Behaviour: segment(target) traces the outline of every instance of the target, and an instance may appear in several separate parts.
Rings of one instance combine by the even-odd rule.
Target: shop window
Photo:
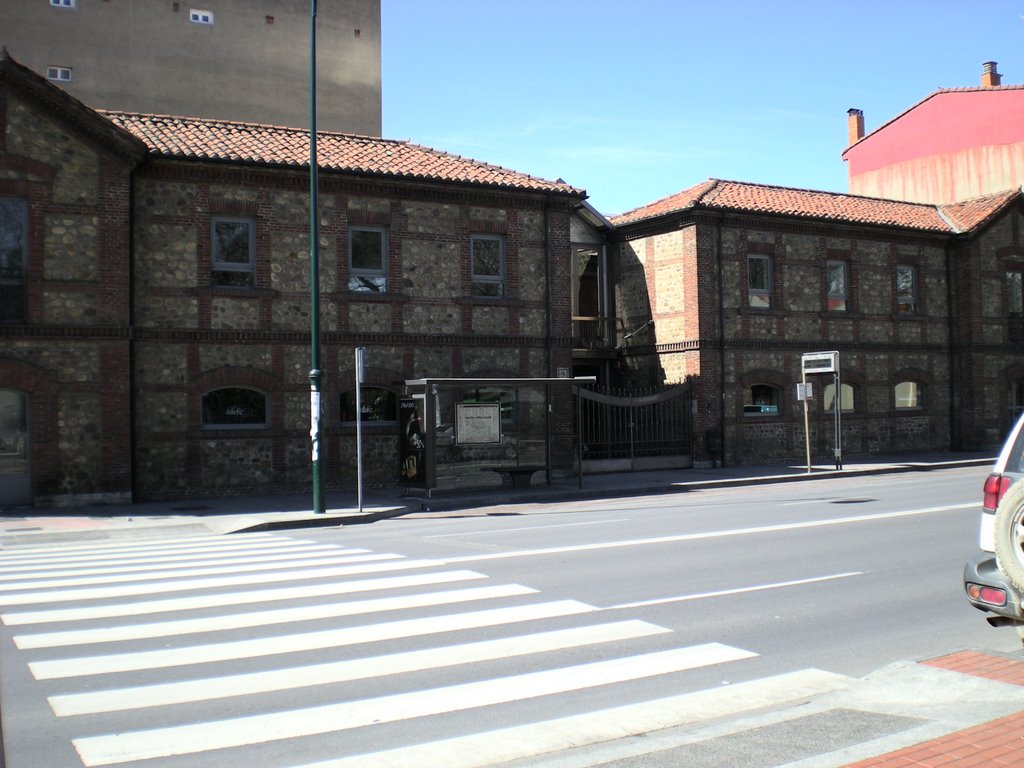
[[[255,249],[254,244],[255,224],[251,219],[220,217],[214,217],[212,221],[211,252],[212,265],[211,284],[220,287],[237,287],[250,288],[255,286]]]
[[[781,411],[781,391],[775,386],[759,384],[748,388],[745,393],[745,399],[743,412],[745,416],[779,415]]]
[[[505,295],[505,245],[503,236],[493,235],[473,235],[471,239],[471,265],[472,295],[482,297],[500,297]]]
[[[397,422],[397,398],[394,392],[382,388],[372,387],[362,387],[360,395],[361,403],[361,421],[364,423]],[[341,422],[346,423],[356,423],[356,393],[354,389],[341,394],[340,406]]]
[[[747,258],[748,286],[748,306],[752,308],[766,309],[771,307],[772,271],[771,259],[768,255],[750,254]]]
[[[265,394],[257,390],[245,388],[229,387],[210,391],[202,396],[202,427],[207,428],[259,428],[267,426],[267,407]]]
[[[382,228],[352,227],[349,231],[349,290],[356,292],[384,293],[387,289],[387,230]]]
[[[914,381],[902,381],[895,385],[894,392],[894,401],[896,410],[915,409],[919,409],[924,407],[924,392],[921,384]]]
[[[853,412],[855,409],[855,390],[853,386],[849,384],[843,383],[840,388],[840,404],[842,413]],[[836,390],[834,381],[824,386],[822,398],[823,407],[826,412],[834,412],[835,408]]]
[[[25,309],[25,276],[27,252],[27,207],[24,201],[13,199],[0,199],[0,322],[24,322],[26,314]]]

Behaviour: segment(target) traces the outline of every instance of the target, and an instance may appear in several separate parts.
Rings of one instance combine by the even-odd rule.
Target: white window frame
[[[53,65],[47,65],[47,79],[52,82],[61,82],[59,83],[70,82],[72,79],[72,68],[70,67]]]
[[[211,216],[211,242],[210,246],[211,268],[211,283],[217,285],[213,280],[213,272],[246,273],[250,275],[249,286],[216,286],[226,288],[236,287],[241,288],[254,288],[256,283],[255,272],[255,222],[251,218],[223,216]],[[217,236],[217,227],[218,223],[244,224],[248,229],[248,262],[226,261],[219,259],[219,240]]]
[[[909,264],[901,264],[896,266],[896,294],[897,314],[905,316],[911,316],[919,314],[920,310],[919,289],[919,274],[916,266]],[[902,271],[910,275],[909,292],[909,299],[904,300],[900,287],[900,275]]]
[[[506,294],[506,260],[505,239],[503,235],[475,234],[470,236],[470,268],[472,287],[472,296],[480,298],[503,298]],[[476,244],[481,242],[497,242],[499,250],[498,267],[497,274],[477,273],[476,268],[476,261],[475,256]]]
[[[826,277],[828,285],[827,292],[827,310],[835,312],[844,312],[849,310],[849,263],[843,260],[828,260],[826,264]],[[833,291],[833,283],[832,274],[834,270],[841,270],[842,291]]]
[[[388,231],[386,227],[359,226],[350,226],[349,231],[348,253],[349,277],[348,287],[349,291],[363,293],[386,293],[388,289],[387,273],[388,269]],[[379,268],[370,269],[363,267],[356,267],[353,262],[354,251],[353,240],[358,233],[376,233],[380,235],[380,263]],[[373,278],[379,280],[379,288],[374,285]]]
[[[62,8],[73,9],[76,7],[76,0],[50,0],[50,5],[56,7]]]
[[[747,303],[750,308],[759,309],[770,309],[772,304],[773,269],[772,258],[769,254],[749,253],[747,257],[747,280],[748,298]],[[755,262],[763,263],[764,286],[755,286],[753,284],[751,264]]]
[[[214,25],[214,15],[211,11],[196,9],[190,9],[189,16],[190,21],[194,23],[206,25]]]

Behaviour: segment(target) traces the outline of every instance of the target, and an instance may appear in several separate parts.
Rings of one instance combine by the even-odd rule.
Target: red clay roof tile
[[[829,192],[711,179],[686,190],[613,218],[612,223],[619,226],[693,208],[713,210],[770,214],[848,223],[899,227],[920,230],[947,233],[967,231],[987,219],[1019,192],[1014,190],[981,199],[942,208],[930,205]]]
[[[309,135],[307,130],[275,126],[195,118],[165,116],[98,110],[104,116],[146,143],[152,155],[194,159],[228,161],[279,166],[308,167]],[[317,148],[321,169],[400,178],[463,183],[526,191],[556,192],[584,196],[584,192],[561,181],[551,181],[407,142],[331,132],[318,132]]]
[[[952,204],[941,206],[940,211],[960,233],[972,230],[989,220],[1012,200],[1020,194],[1020,190],[1014,189]]]

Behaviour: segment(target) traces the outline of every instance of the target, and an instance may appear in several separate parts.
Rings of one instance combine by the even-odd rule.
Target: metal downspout
[[[136,214],[134,207],[136,165],[129,170],[128,179],[128,267],[127,271],[128,289],[127,303],[128,343],[128,394],[129,422],[128,439],[131,504],[138,502],[138,459],[136,453],[138,442],[137,412],[138,408],[136,388],[136,342],[134,334],[135,308],[136,299],[134,283],[136,244],[134,235]]]
[[[951,240],[946,246],[946,267],[947,287],[949,351],[949,419],[950,431],[949,446],[950,450],[960,450],[962,438],[958,414],[962,413],[959,401],[961,388],[960,383],[958,321],[956,279],[956,271],[954,266],[955,250],[955,241]]]
[[[722,468],[726,465],[726,423],[725,414],[726,398],[725,375],[725,331],[724,324],[725,320],[724,299],[724,272],[722,250],[722,220],[720,216],[716,222],[715,245],[715,253],[717,266],[719,327],[719,415],[720,449],[719,461]]]

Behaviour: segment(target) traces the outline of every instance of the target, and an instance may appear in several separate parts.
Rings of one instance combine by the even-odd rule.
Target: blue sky
[[[869,132],[940,87],[977,86],[984,61],[997,61],[1004,85],[1024,82],[1024,0],[774,0],[717,0],[382,0],[383,133],[387,138],[402,139],[585,188],[594,206],[609,216],[648,203],[711,177],[846,192],[846,168],[840,156],[846,145],[848,108],[862,108]]]

